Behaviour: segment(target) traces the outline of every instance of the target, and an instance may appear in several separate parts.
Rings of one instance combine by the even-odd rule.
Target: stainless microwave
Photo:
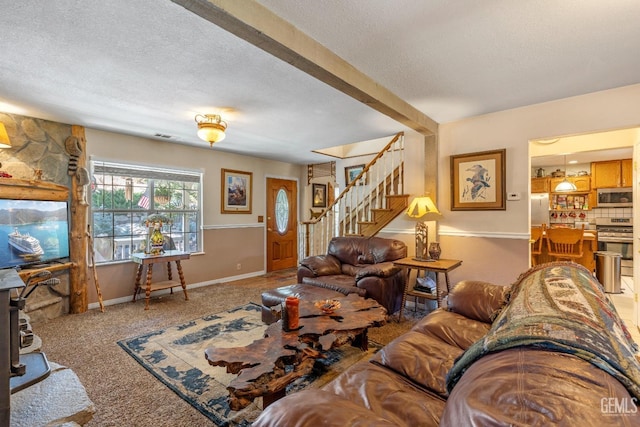
[[[631,187],[625,187],[621,188],[603,188],[597,189],[597,207],[632,207],[633,195],[633,191]]]

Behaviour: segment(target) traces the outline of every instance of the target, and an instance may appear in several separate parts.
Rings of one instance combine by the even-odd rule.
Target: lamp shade
[[[413,199],[410,204],[406,212],[409,217],[417,219],[422,218],[427,215],[431,216],[434,215],[440,216],[441,214],[432,199],[428,196],[421,196]]]
[[[564,157],[565,173],[565,177],[562,182],[561,182],[555,187],[554,191],[557,192],[572,192],[577,191],[577,187],[571,182],[569,182],[566,178],[567,170],[567,166],[566,154]]]
[[[565,179],[557,185],[554,190],[556,192],[572,192],[577,191],[577,187],[573,183],[568,181]]]
[[[3,123],[0,123],[0,148],[10,148],[12,147],[5,127]]]
[[[194,117],[198,127],[197,134],[199,138],[210,143],[211,147],[215,143],[223,140],[226,136],[225,131],[227,127],[227,123],[221,120],[220,115],[210,114],[199,114]]]

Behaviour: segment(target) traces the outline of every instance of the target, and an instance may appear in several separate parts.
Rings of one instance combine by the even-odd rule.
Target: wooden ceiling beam
[[[171,0],[210,22],[222,28],[342,92],[416,131],[427,136],[437,134],[439,124],[355,68],[350,64],[295,27],[254,0]]]

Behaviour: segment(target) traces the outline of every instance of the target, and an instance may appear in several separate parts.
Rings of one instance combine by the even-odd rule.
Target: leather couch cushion
[[[457,313],[447,311],[443,309],[438,309],[417,323],[412,330],[428,334],[450,345],[455,346],[463,350],[467,349],[475,342],[484,336],[490,329],[490,324],[467,318]]]
[[[298,392],[288,395],[286,401],[278,400],[270,405],[268,413],[259,417],[252,423],[252,427],[307,427],[312,426],[335,427],[393,427],[397,425],[377,416],[367,409],[333,394],[320,390],[303,390]],[[311,401],[314,405],[308,405]]]
[[[322,389],[333,393],[360,406],[370,409],[378,416],[390,421],[396,426],[407,427],[434,427],[439,425],[440,417],[444,409],[445,400],[407,380],[389,369],[371,362],[360,362],[354,365],[323,387]],[[329,406],[323,408],[328,419],[333,415],[333,408]],[[345,422],[344,426],[350,425]]]
[[[636,410],[631,397],[623,385],[610,375],[588,362],[564,353],[520,347],[486,355],[471,365],[452,390],[442,417],[442,424],[448,426],[596,426],[640,426],[640,411]],[[631,413],[616,413],[613,407],[607,405],[610,400],[621,405],[626,404]]]
[[[305,258],[301,263],[302,266],[306,267],[313,272],[315,276],[324,275],[332,275],[341,274],[341,265],[340,261],[336,258],[330,255],[321,255]]]
[[[354,278],[352,276],[342,275],[325,275],[327,276],[311,277],[304,277],[302,281],[305,284],[321,287],[340,292],[345,295],[352,293],[358,293],[358,295],[363,296],[366,294],[366,290],[356,287]]]
[[[373,264],[388,261],[393,261],[405,257],[407,252],[406,244],[398,240],[375,237],[364,238],[342,237],[335,237],[330,241],[327,253],[336,257],[343,263],[350,264],[355,266],[363,264]]]
[[[391,262],[382,262],[375,264],[364,266],[357,271],[355,276],[356,282],[363,278],[371,276],[387,278],[392,276],[402,270],[401,268],[396,266]]]
[[[472,319],[487,323],[491,323],[500,309],[506,304],[508,293],[511,287],[497,285],[482,281],[468,280],[458,282],[447,298],[447,302],[449,310],[455,312]]]
[[[447,344],[435,337],[416,331],[409,331],[387,345],[377,353],[371,360],[394,371],[419,385],[444,397],[447,395],[445,379],[455,360],[464,351],[458,347]]]
[[[371,276],[385,278],[391,277],[402,269],[396,266],[391,262],[380,262],[382,263],[370,264],[359,264],[361,265],[342,264],[341,269],[343,274],[354,277],[355,282],[363,278]]]

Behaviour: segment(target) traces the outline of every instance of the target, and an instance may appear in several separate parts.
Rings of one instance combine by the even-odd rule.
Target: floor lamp
[[[409,217],[417,220],[415,228],[415,232],[416,252],[414,260],[421,261],[433,261],[430,257],[428,251],[428,227],[426,223],[427,220],[434,220],[441,215],[432,199],[428,196],[421,196],[413,199],[410,204],[406,212]]]

